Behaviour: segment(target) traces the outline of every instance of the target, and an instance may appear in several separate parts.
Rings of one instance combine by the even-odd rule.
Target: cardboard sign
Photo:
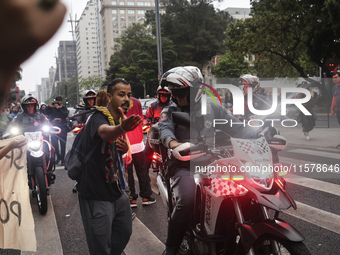
[[[36,240],[34,226],[34,221],[31,208],[29,196],[29,191],[27,175],[27,154],[26,156],[27,145],[19,149],[18,148],[11,151],[4,157],[0,161],[0,248],[5,249],[15,249],[27,251],[36,251]],[[17,138],[10,138],[12,139],[0,140],[0,149],[7,145],[10,141]]]

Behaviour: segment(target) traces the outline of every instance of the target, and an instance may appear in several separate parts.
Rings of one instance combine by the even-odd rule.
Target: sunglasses
[[[178,98],[183,98],[187,96],[189,90],[189,86],[187,90],[187,88],[181,89],[171,89],[172,96]]]

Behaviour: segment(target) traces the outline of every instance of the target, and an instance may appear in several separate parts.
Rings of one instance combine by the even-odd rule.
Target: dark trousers
[[[168,235],[166,243],[166,255],[176,255],[189,224],[190,220],[194,207],[195,185],[194,177],[190,175],[189,169],[178,169],[174,176],[170,180],[170,184],[172,192],[176,202],[176,204],[171,215],[168,225]]]
[[[132,233],[132,216],[129,199],[125,193],[119,198],[115,202],[91,200],[87,199],[78,194],[79,205],[89,250],[91,255],[105,255],[103,254],[112,255],[121,255],[127,244]]]
[[[340,111],[336,111],[336,115],[339,126],[340,124]]]
[[[57,160],[64,160],[65,156],[66,146],[67,135],[67,131],[64,129],[62,129],[60,134],[52,135],[51,138],[51,143],[54,148],[55,148],[55,152],[57,156]],[[60,146],[59,144],[60,142]]]
[[[145,166],[148,171],[151,165],[153,152],[153,151],[149,144],[149,142],[146,142],[145,149],[144,148],[145,162]]]
[[[138,195],[136,193],[134,180],[133,169],[133,165],[134,165],[137,176],[139,183],[140,191],[139,195],[143,198],[147,198],[151,196],[152,192],[150,183],[150,179],[148,169],[145,168],[145,160],[144,153],[143,151],[138,153],[132,154],[132,162],[127,166],[128,176],[128,184],[131,192],[131,196],[133,200],[137,199]]]

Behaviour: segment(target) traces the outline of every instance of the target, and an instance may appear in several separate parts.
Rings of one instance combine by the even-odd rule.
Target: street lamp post
[[[163,73],[162,53],[161,35],[160,22],[159,4],[159,0],[155,0],[155,11],[156,29],[157,46],[157,50],[158,68],[158,79],[160,79],[160,78]]]

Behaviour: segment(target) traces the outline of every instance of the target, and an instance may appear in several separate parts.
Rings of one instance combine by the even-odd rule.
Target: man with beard
[[[12,120],[18,113],[18,107],[17,106],[13,106],[11,110],[11,112],[9,116]]]
[[[125,114],[129,110],[131,94],[131,86],[127,81],[121,78],[116,78],[108,84],[107,90],[109,103],[107,107],[98,107],[94,114],[90,116],[83,130],[81,154],[86,155],[94,146],[95,149],[83,169],[80,180],[77,184],[78,196],[80,208],[90,254],[105,254],[120,255],[128,242],[132,231],[132,217],[129,199],[124,191],[127,187],[122,156],[129,149],[126,140],[121,137],[127,132],[134,130],[142,121],[142,117],[133,115],[127,118]]]

